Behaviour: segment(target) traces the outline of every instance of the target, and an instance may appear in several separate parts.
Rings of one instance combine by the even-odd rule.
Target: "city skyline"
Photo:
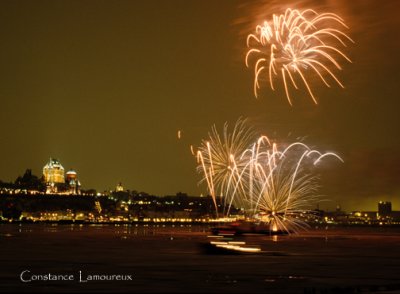
[[[27,194],[38,195],[43,195],[48,194],[53,195],[74,196],[80,196],[81,194],[80,190],[65,191],[49,190],[49,183],[54,182],[54,180],[48,180],[48,171],[44,171],[52,161],[61,166],[62,170],[62,181],[59,180],[60,183],[64,183],[64,176],[67,180],[69,174],[73,174],[76,180],[77,172],[70,168],[66,173],[58,159],[50,158],[50,161],[43,167],[41,176],[33,174],[31,169],[26,169],[25,174],[28,172],[30,176],[36,177],[43,182],[43,190],[46,186],[48,189],[41,191],[35,190],[26,190],[16,187],[17,192],[12,192],[9,188],[4,191],[6,195],[20,194],[23,195]],[[212,197],[209,193],[205,195],[202,194],[198,195],[188,194],[183,191],[179,191],[174,194],[162,194],[156,195],[147,193],[147,191],[138,191],[129,187],[125,189],[123,183],[119,182],[115,184],[115,186],[101,191],[96,189],[96,187],[85,187],[85,190],[90,191],[90,193],[84,195],[95,196],[108,196],[112,193],[117,192],[122,192],[130,194],[141,195],[153,196],[159,198],[183,195],[190,197]],[[368,210],[364,210],[359,207],[354,207],[350,210],[338,203],[337,203],[335,207],[326,207],[322,204],[327,199],[321,199],[317,201],[310,202],[310,211],[323,209],[327,209],[327,212],[331,211],[353,213],[351,212],[374,211],[378,211],[379,206],[383,203],[385,205],[390,205],[390,211],[392,208],[392,203],[382,198],[372,206],[372,202],[368,204],[369,208]],[[18,186],[18,182],[22,175],[19,175],[14,183]],[[392,209],[396,210],[396,204]],[[78,180],[79,189],[81,185]],[[7,181],[2,183],[7,185]],[[312,207],[314,203],[316,207]],[[13,181],[8,183],[13,183]]]
[[[66,167],[77,170],[85,187],[106,190],[121,182],[127,188],[159,195],[173,195],[179,191],[194,195],[207,194],[206,186],[197,184],[201,177],[195,170],[196,160],[190,151],[190,145],[199,146],[213,124],[221,128],[226,121],[231,124],[239,117],[248,117],[260,132],[280,142],[299,138],[309,145],[338,153],[344,160],[344,164],[333,163],[321,171],[321,193],[331,202],[323,202],[321,206],[350,208],[360,206],[367,210],[375,207],[377,200],[391,201],[394,207],[400,207],[400,188],[398,182],[400,163],[399,117],[397,113],[400,101],[396,100],[399,60],[395,58],[400,47],[397,30],[399,22],[395,14],[400,5],[394,0],[379,4],[371,1],[339,2],[325,1],[315,9],[326,7],[342,16],[350,27],[349,34],[354,41],[347,49],[353,63],[345,65],[340,75],[345,89],[334,86],[328,90],[316,84],[315,89],[319,104],[315,106],[306,93],[297,92],[292,106],[286,104],[284,91],[272,91],[266,87],[261,88],[258,99],[254,99],[252,70],[245,68],[246,36],[262,18],[269,18],[277,1],[261,5],[259,1],[171,1],[147,3],[132,1],[101,1],[94,9],[90,1],[39,1],[31,2],[3,1],[0,5],[0,33],[3,41],[0,50],[0,93],[2,101],[0,116],[2,133],[0,179],[11,182],[27,168],[31,168],[34,174],[41,174],[41,168],[50,156],[60,159]],[[316,1],[302,1],[304,7]],[[280,2],[279,12],[287,8]]]

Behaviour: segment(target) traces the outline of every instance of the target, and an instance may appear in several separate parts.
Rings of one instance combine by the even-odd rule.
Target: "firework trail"
[[[332,13],[325,13],[319,14],[313,10],[309,9],[303,11],[287,9],[284,14],[278,15],[274,14],[271,21],[265,21],[263,25],[258,25],[254,34],[248,35],[247,40],[248,49],[245,60],[246,66],[250,68],[250,59],[254,59],[254,93],[257,98],[257,91],[260,87],[260,76],[266,71],[268,78],[271,89],[275,90],[275,79],[281,79],[288,101],[292,105],[289,89],[290,85],[297,89],[300,83],[304,85],[315,104],[317,104],[317,100],[311,89],[306,75],[313,71],[328,88],[330,85],[325,75],[330,76],[340,87],[345,88],[332,71],[332,67],[342,71],[342,67],[338,64],[337,57],[352,62],[342,51],[335,47],[336,43],[346,48],[346,41],[355,42],[340,29],[348,28],[341,17]]]
[[[219,134],[215,125],[212,128],[208,140],[203,140],[201,146],[196,153],[198,162],[198,171],[204,174],[203,180],[207,183],[209,192],[213,199],[217,213],[218,213],[217,200],[217,195],[223,199],[223,214],[228,206],[227,215],[229,212],[230,205],[235,197],[236,193],[231,189],[240,183],[240,178],[237,177],[238,171],[245,162],[237,160],[245,149],[250,145],[255,133],[251,128],[247,127],[245,119],[239,119],[236,123],[232,132],[229,132],[229,126],[225,122],[222,135]]]
[[[251,189],[247,192],[249,196],[249,205],[247,209],[249,216],[253,218],[258,218],[270,224],[270,230],[295,231],[307,225],[298,217],[309,211],[310,206],[318,200],[318,179],[313,173],[313,168],[325,157],[335,157],[341,161],[343,160],[333,152],[321,153],[300,142],[296,142],[283,149],[279,147],[276,143],[269,145],[262,145],[258,142],[250,151],[249,164],[252,168],[252,171],[247,172],[246,181],[252,183]]]
[[[221,137],[214,126],[209,136],[209,140],[203,140],[201,147],[197,150],[198,171],[203,174],[203,182],[206,182],[210,194],[213,198],[217,214],[219,210],[217,203],[222,203],[222,216],[228,216],[232,207],[243,208],[247,216],[253,219],[259,219],[269,224],[270,228],[290,232],[306,226],[299,216],[303,213],[308,211],[312,203],[318,199],[317,191],[318,185],[317,177],[312,174],[313,167],[326,157],[334,157],[342,161],[340,157],[334,153],[321,153],[300,142],[293,143],[284,148],[274,143],[266,136],[257,137],[255,131],[246,125],[246,120],[239,119],[231,134],[226,123]],[[221,201],[217,201],[219,197]]]

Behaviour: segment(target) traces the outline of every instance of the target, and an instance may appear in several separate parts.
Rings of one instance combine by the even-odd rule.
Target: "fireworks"
[[[217,195],[223,198],[224,202],[224,209],[223,213],[225,213],[225,208],[228,208],[227,214],[236,193],[231,189],[240,183],[240,178],[237,177],[239,169],[243,168],[237,160],[249,145],[254,135],[254,131],[250,128],[246,126],[246,120],[238,119],[232,132],[230,134],[228,124],[225,123],[222,136],[218,133],[217,128],[213,126],[208,140],[203,140],[202,144],[197,153],[197,158],[199,163],[198,170],[204,173],[204,180],[207,184],[210,194],[213,198],[216,209],[218,212],[217,201]]]
[[[271,89],[275,90],[275,80],[281,78],[288,102],[292,105],[289,89],[291,85],[298,90],[300,83],[304,85],[315,104],[317,104],[316,98],[312,91],[307,76],[313,71],[328,88],[330,85],[325,75],[327,75],[337,83],[340,87],[345,88],[332,71],[332,67],[341,70],[342,68],[338,62],[337,57],[352,62],[341,50],[335,48],[335,43],[346,47],[346,41],[355,42],[340,29],[348,28],[341,17],[332,13],[325,13],[319,14],[313,10],[309,9],[303,11],[287,9],[284,14],[278,15],[274,14],[271,22],[265,21],[263,25],[258,25],[254,34],[248,35],[247,40],[248,51],[245,60],[247,68],[252,57],[256,56],[254,64],[254,93],[257,98],[257,91],[260,87],[260,76],[267,71]]]
[[[342,161],[340,157],[333,152],[322,153],[300,142],[281,146],[264,136],[257,136],[254,130],[247,126],[247,121],[239,118],[231,132],[225,123],[221,136],[214,125],[207,140],[203,140],[197,152],[198,170],[203,176],[202,182],[206,183],[217,213],[228,216],[233,206],[242,209],[247,217],[260,220],[269,224],[271,230],[279,230],[288,232],[295,231],[305,225],[301,214],[307,214],[313,202],[318,200],[318,179],[314,173],[314,167],[326,158],[332,157]],[[254,66],[254,93],[256,97],[264,73],[272,90],[277,89],[277,81],[281,82],[289,104],[292,105],[290,89],[305,88],[316,105],[317,100],[311,88],[310,80],[315,77],[329,87],[332,81],[344,88],[334,72],[342,69],[339,61],[352,61],[338,47],[346,47],[346,43],[354,41],[342,30],[347,27],[342,18],[332,13],[319,14],[311,9],[301,11],[288,8],[283,15],[273,15],[272,20],[256,27],[255,33],[248,35],[247,40],[248,49],[245,60],[247,67]]]
[[[309,147],[301,142],[296,142],[284,148],[280,147],[265,136],[257,137],[253,129],[246,127],[246,120],[239,120],[234,127],[233,132],[229,133],[228,125],[225,123],[222,139],[214,125],[209,136],[209,140],[203,142],[197,153],[198,169],[203,175],[203,181],[207,183],[208,189],[214,201],[215,207],[218,212],[217,202],[222,202],[222,215],[229,215],[232,205],[244,209],[248,217],[260,219],[268,223],[274,229],[288,231],[294,231],[305,224],[297,217],[309,209],[310,204],[319,198],[316,193],[318,188],[317,177],[312,174],[312,168],[320,162],[324,157],[334,157],[342,161],[340,157],[333,153],[322,153]],[[218,196],[223,201],[216,201]]]

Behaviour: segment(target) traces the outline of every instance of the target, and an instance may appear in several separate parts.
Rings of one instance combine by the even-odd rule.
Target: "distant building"
[[[63,167],[57,159],[54,159],[50,158],[50,161],[45,165],[43,169],[43,173],[44,179],[46,183],[63,183],[65,182],[64,173],[64,169]]]
[[[81,195],[80,187],[81,185],[77,177],[77,175],[76,171],[72,170],[69,170],[66,174],[66,178],[65,180],[67,184],[69,189],[68,190],[69,194]]]
[[[58,189],[60,185],[61,184],[65,183],[64,170],[64,168],[57,159],[50,158],[50,161],[44,166],[43,171],[43,176],[47,187],[46,190],[46,194],[48,194],[57,193],[59,189]]]
[[[118,192],[123,192],[124,191],[124,187],[123,189],[122,183],[119,183],[116,187],[115,191]]]
[[[80,187],[81,185],[77,177],[77,173],[73,170],[69,170],[65,175],[64,168],[58,160],[50,157],[50,161],[43,167],[43,175],[44,181],[46,185],[46,194],[71,194],[76,195],[81,193]]]
[[[368,225],[376,224],[378,220],[377,212],[375,211],[353,211],[349,216],[349,223],[356,224],[370,224]]]
[[[379,217],[386,217],[391,215],[392,211],[392,206],[391,202],[385,201],[379,201],[378,206],[378,211]]]

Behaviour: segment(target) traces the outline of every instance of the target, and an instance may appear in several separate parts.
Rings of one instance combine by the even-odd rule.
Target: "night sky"
[[[231,0],[83,1],[0,1],[0,105],[1,155],[0,180],[13,181],[29,167],[39,176],[49,157],[58,158],[66,169],[75,168],[84,189],[93,188],[98,190],[113,189],[119,181],[125,188],[160,195],[170,195],[181,191],[192,195],[207,194],[206,187],[197,185],[201,177],[196,171],[196,161],[189,149],[190,145],[199,146],[213,124],[221,127],[226,120],[232,124],[240,117],[247,117],[259,132],[279,141],[295,141],[301,138],[303,142],[322,151],[334,151],[344,159],[345,164],[329,159],[319,171],[321,178],[321,192],[329,201],[321,203],[320,208],[333,208],[340,204],[344,210],[366,209],[376,210],[378,200],[391,200],[395,210],[400,210],[400,101],[399,97],[400,39],[400,2],[396,0],[320,1],[235,1]],[[305,91],[292,91],[293,107],[288,104],[283,91],[272,91],[267,84],[262,85],[258,100],[253,95],[253,69],[245,68],[246,37],[258,23],[276,13],[281,13],[287,8],[315,8],[319,12],[330,11],[342,16],[351,29],[345,31],[356,41],[344,50],[354,63],[341,62],[344,71],[337,73],[346,89],[334,85],[329,90],[319,81],[312,85],[320,104],[315,105]],[[176,138],[181,129],[181,139]]]

